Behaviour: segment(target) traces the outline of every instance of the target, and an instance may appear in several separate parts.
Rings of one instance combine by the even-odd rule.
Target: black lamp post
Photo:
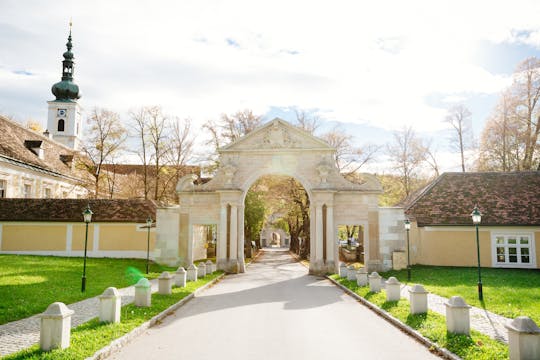
[[[146,267],[146,274],[150,273],[149,272],[149,248],[150,234],[150,230],[152,223],[152,218],[149,216],[146,221],[147,229],[147,248]]]
[[[84,250],[84,263],[83,267],[82,284],[81,291],[85,293],[86,283],[86,263],[87,251],[88,229],[88,225],[91,221],[91,220],[93,213],[90,208],[88,204],[86,209],[82,212],[84,223],[85,221],[86,227],[85,241]]]
[[[482,215],[479,210],[477,206],[475,206],[472,213],[471,212],[472,221],[476,228],[476,238],[477,252],[478,274],[478,292],[479,300],[483,302],[483,293],[481,275],[480,257],[479,238],[479,225],[481,221],[481,217]]]
[[[407,276],[409,282],[411,280],[411,276],[410,257],[410,250],[409,233],[411,226],[409,219],[405,219],[404,224],[405,230],[406,228],[407,238]]]

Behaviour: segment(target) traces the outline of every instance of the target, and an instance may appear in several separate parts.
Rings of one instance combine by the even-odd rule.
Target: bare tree
[[[296,119],[296,126],[309,133],[313,135],[320,125],[320,121],[319,117],[315,116],[311,116],[307,114],[304,110],[295,109]]]
[[[160,184],[162,176],[162,170],[165,165],[165,156],[167,152],[167,123],[168,119],[166,115],[163,114],[161,107],[157,106],[147,107],[149,123],[148,122],[149,143],[152,153],[150,158],[153,166],[154,184],[154,194],[153,198],[156,200],[160,200]]]
[[[465,151],[471,149],[473,144],[472,137],[472,130],[471,113],[464,105],[460,104],[454,106],[449,109],[447,116],[444,121],[451,125],[455,133],[452,139],[451,143],[455,145],[456,149],[460,152],[462,172],[466,172],[465,163]]]
[[[422,145],[422,151],[424,155],[424,160],[427,165],[434,171],[436,178],[440,175],[438,162],[437,161],[437,156],[436,151],[433,146],[433,142],[431,138],[422,142],[421,147]]]
[[[149,134],[148,133],[148,113],[145,107],[134,110],[130,110],[129,115],[132,122],[132,128],[134,135],[139,141],[139,148],[135,150],[141,161],[143,168],[143,187],[144,199],[147,200],[150,192],[150,184],[148,170],[149,159],[148,138]]]
[[[387,145],[387,152],[394,165],[394,170],[399,174],[399,178],[404,190],[406,198],[408,197],[414,189],[413,186],[413,181],[417,176],[417,172],[424,159],[422,142],[417,136],[412,127],[405,126],[402,130],[394,132],[393,137],[393,142]]]
[[[90,124],[87,139],[83,146],[83,150],[86,155],[86,161],[82,161],[82,166],[94,177],[94,197],[98,198],[100,194],[100,184],[102,172],[102,165],[111,160],[114,154],[120,149],[126,138],[126,130],[121,124],[119,114],[105,109],[94,108],[91,114],[87,120]]]

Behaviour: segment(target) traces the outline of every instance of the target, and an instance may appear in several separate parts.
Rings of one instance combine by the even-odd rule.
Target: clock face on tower
[[[58,109],[57,114],[57,116],[62,117],[66,115],[66,110],[64,109]]]

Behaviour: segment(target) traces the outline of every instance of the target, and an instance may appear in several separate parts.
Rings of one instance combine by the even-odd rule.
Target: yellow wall
[[[415,222],[411,228],[411,246],[416,247],[416,254],[412,248],[411,255],[412,263],[426,265],[455,266],[477,266],[476,234],[473,225],[469,228],[464,227],[446,228],[442,228],[432,227],[427,229],[424,227],[417,228]],[[496,231],[492,229],[479,229],[481,267],[492,267],[492,246],[491,233]],[[540,232],[535,232],[536,267],[540,269]]]
[[[104,251],[111,251],[109,250],[118,251],[142,251],[147,249],[147,229],[141,229],[137,232],[137,227],[132,224],[104,224],[100,226],[99,232],[100,230],[99,250]],[[153,250],[155,242],[155,231],[150,231],[150,251]]]
[[[72,227],[72,251],[84,251],[85,234],[85,230],[86,224],[74,224]],[[90,223],[88,227],[88,234],[87,251],[91,251],[93,248],[94,228],[94,224]]]
[[[66,228],[64,224],[54,225],[38,225],[40,226],[21,224],[16,224],[10,225],[4,224],[2,234],[2,251],[62,251],[66,249]]]

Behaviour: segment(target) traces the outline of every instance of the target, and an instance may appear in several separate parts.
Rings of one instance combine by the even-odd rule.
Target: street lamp
[[[407,238],[407,273],[408,281],[412,280],[411,279],[410,257],[410,250],[409,233],[411,226],[409,219],[405,219],[404,224],[405,230],[406,228]]]
[[[82,280],[82,284],[81,291],[85,293],[86,283],[86,263],[87,251],[88,229],[88,225],[91,221],[91,220],[93,213],[90,208],[88,204],[86,209],[82,212],[84,223],[85,221],[86,227],[85,241],[84,250],[84,262]]]
[[[147,227],[147,248],[146,267],[146,274],[150,273],[149,272],[149,248],[150,234],[150,230],[152,223],[152,218],[149,216],[146,221]]]
[[[477,251],[478,273],[478,292],[479,300],[483,302],[483,293],[481,275],[480,259],[479,236],[479,225],[481,222],[481,217],[482,215],[479,210],[477,206],[475,206],[471,215],[474,226],[475,224],[476,230],[476,239]]]

